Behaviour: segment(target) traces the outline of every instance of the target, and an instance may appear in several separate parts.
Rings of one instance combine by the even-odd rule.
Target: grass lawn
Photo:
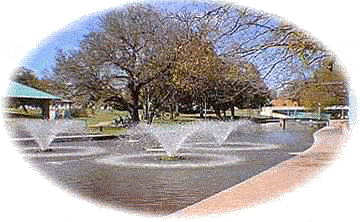
[[[7,114],[11,116],[15,116],[21,118],[42,118],[42,114],[40,109],[30,110],[27,111],[27,112],[22,108],[18,109],[12,108],[8,108],[5,110],[5,114]]]
[[[94,112],[92,110],[88,110],[88,116],[75,118],[75,120],[82,121],[87,126],[89,133],[118,135],[126,133],[128,129],[120,127],[112,127],[112,120],[116,117],[120,115],[124,118],[130,114],[126,111],[106,110],[99,109]],[[173,119],[170,119],[170,114],[164,116],[156,118],[153,121],[154,124],[178,124],[188,122],[205,120],[198,114],[181,114],[177,116]],[[17,115],[24,118],[41,118],[41,110],[30,110],[26,112],[22,109],[8,109],[7,112]],[[255,110],[235,110],[235,117],[247,117],[254,116],[258,115]],[[207,114],[207,119],[214,119],[216,118],[215,114]],[[227,116],[229,117],[231,116],[230,112],[226,112]],[[100,126],[103,128],[100,131]]]
[[[84,121],[90,133],[94,133],[107,134],[116,135],[126,133],[127,129],[119,127],[110,127],[113,119],[118,116],[120,115],[124,118],[129,113],[125,111],[107,110],[102,110],[100,109],[95,111],[95,113],[88,112],[90,116],[84,117],[75,118],[75,120]],[[103,126],[104,127],[101,132],[99,126]]]

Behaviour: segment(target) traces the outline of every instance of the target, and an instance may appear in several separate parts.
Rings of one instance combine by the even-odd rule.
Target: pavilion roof
[[[9,85],[6,92],[6,97],[18,98],[31,99],[38,99],[55,100],[59,100],[63,99],[59,97],[42,91],[25,85],[18,83],[14,81],[10,81]]]

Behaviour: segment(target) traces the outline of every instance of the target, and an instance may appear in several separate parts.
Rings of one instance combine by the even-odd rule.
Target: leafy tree
[[[237,65],[238,69],[234,68],[230,71],[226,71],[228,72],[220,78],[213,82],[214,86],[213,89],[208,91],[207,97],[209,102],[214,108],[217,116],[221,118],[220,110],[224,111],[224,117],[226,118],[225,110],[231,109],[233,118],[234,116],[234,107],[243,108],[258,108],[264,105],[269,103],[270,95],[270,91],[265,85],[258,72],[255,67],[249,64],[243,63],[239,63],[242,65]],[[233,71],[237,70],[237,72]]]
[[[25,67],[17,67],[13,72],[11,76],[11,80],[15,81],[22,84],[29,86],[34,86],[38,80],[34,71],[29,69]]]
[[[219,118],[221,118],[220,111],[230,109],[234,110],[234,107],[241,107],[241,108],[253,106],[258,107],[267,102],[269,97],[269,93],[262,80],[259,73],[255,67],[243,61],[225,59],[221,59],[210,44],[198,38],[194,38],[188,41],[184,41],[177,48],[176,64],[172,72],[172,81],[177,89],[193,97],[193,99],[199,103],[207,103],[214,108]]]
[[[38,76],[34,71],[25,67],[17,67],[13,72],[10,78],[12,80],[19,83],[36,89],[50,93],[54,93],[55,91],[53,85],[53,83],[49,78],[45,77],[41,79]],[[47,73],[47,70],[44,70],[44,73]]]
[[[175,64],[171,72],[171,80],[174,85],[180,90],[190,95],[196,99],[201,100],[203,99],[209,86],[209,83],[219,77],[220,74],[225,66],[221,61],[216,55],[213,50],[209,44],[200,40],[200,39],[195,38],[190,40],[185,40],[178,44],[176,49],[177,53]]]
[[[293,67],[301,65],[304,69],[318,69],[329,57],[329,53],[318,43],[301,30],[267,14],[246,8],[237,8],[227,4],[204,3],[185,8],[162,11],[151,5],[137,4],[110,11],[100,17],[98,29],[88,34],[81,42],[79,50],[63,51],[58,54],[54,73],[64,92],[71,96],[76,96],[85,104],[113,103],[117,102],[128,109],[134,122],[139,122],[139,108],[144,105],[147,119],[155,109],[168,106],[175,103],[179,94],[189,96],[198,104],[211,104],[218,111],[236,107],[252,107],[267,103],[271,95],[264,82],[270,78],[282,83],[307,78],[302,70]],[[304,84],[299,84],[299,90]]]
[[[316,108],[316,107],[321,108],[334,105],[348,105],[348,93],[346,83],[346,78],[342,71],[338,69],[334,69],[334,62],[331,61],[330,64],[325,64],[322,68],[315,72],[312,78],[304,82],[298,93],[299,95],[300,104],[307,107]]]

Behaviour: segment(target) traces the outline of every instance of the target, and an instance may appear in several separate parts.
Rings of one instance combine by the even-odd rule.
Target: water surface
[[[33,167],[64,189],[94,202],[101,203],[111,208],[139,213],[159,215],[165,215],[175,212],[223,190],[240,183],[279,163],[292,157],[291,153],[304,151],[312,145],[314,128],[310,128],[303,124],[295,123],[289,123],[289,128],[284,131],[277,124],[272,124],[262,125],[255,124],[253,128],[239,127],[233,130],[224,143],[220,147],[211,136],[206,135],[194,134],[185,140],[184,148],[182,152],[187,155],[199,156],[201,161],[206,160],[206,156],[225,156],[239,160],[229,164],[221,164],[221,158],[216,160],[218,164],[209,163],[206,167],[151,167],[136,165],[112,164],[110,159],[130,155],[140,156],[151,155],[143,149],[145,148],[161,146],[157,140],[149,135],[139,136],[135,139],[119,139],[99,141],[58,142],[51,145],[56,152],[62,153],[61,149],[74,149],[79,152],[78,147],[91,149],[95,147],[99,152],[69,157],[52,155],[47,156],[41,155],[37,157],[28,155],[29,144],[18,148]],[[185,160],[182,164],[187,164]]]

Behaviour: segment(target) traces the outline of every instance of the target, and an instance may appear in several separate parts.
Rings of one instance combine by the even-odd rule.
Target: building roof
[[[9,85],[6,92],[6,97],[18,98],[31,99],[37,99],[56,100],[60,100],[61,98],[51,94],[44,92],[28,86],[18,83],[14,81],[10,81]]]

